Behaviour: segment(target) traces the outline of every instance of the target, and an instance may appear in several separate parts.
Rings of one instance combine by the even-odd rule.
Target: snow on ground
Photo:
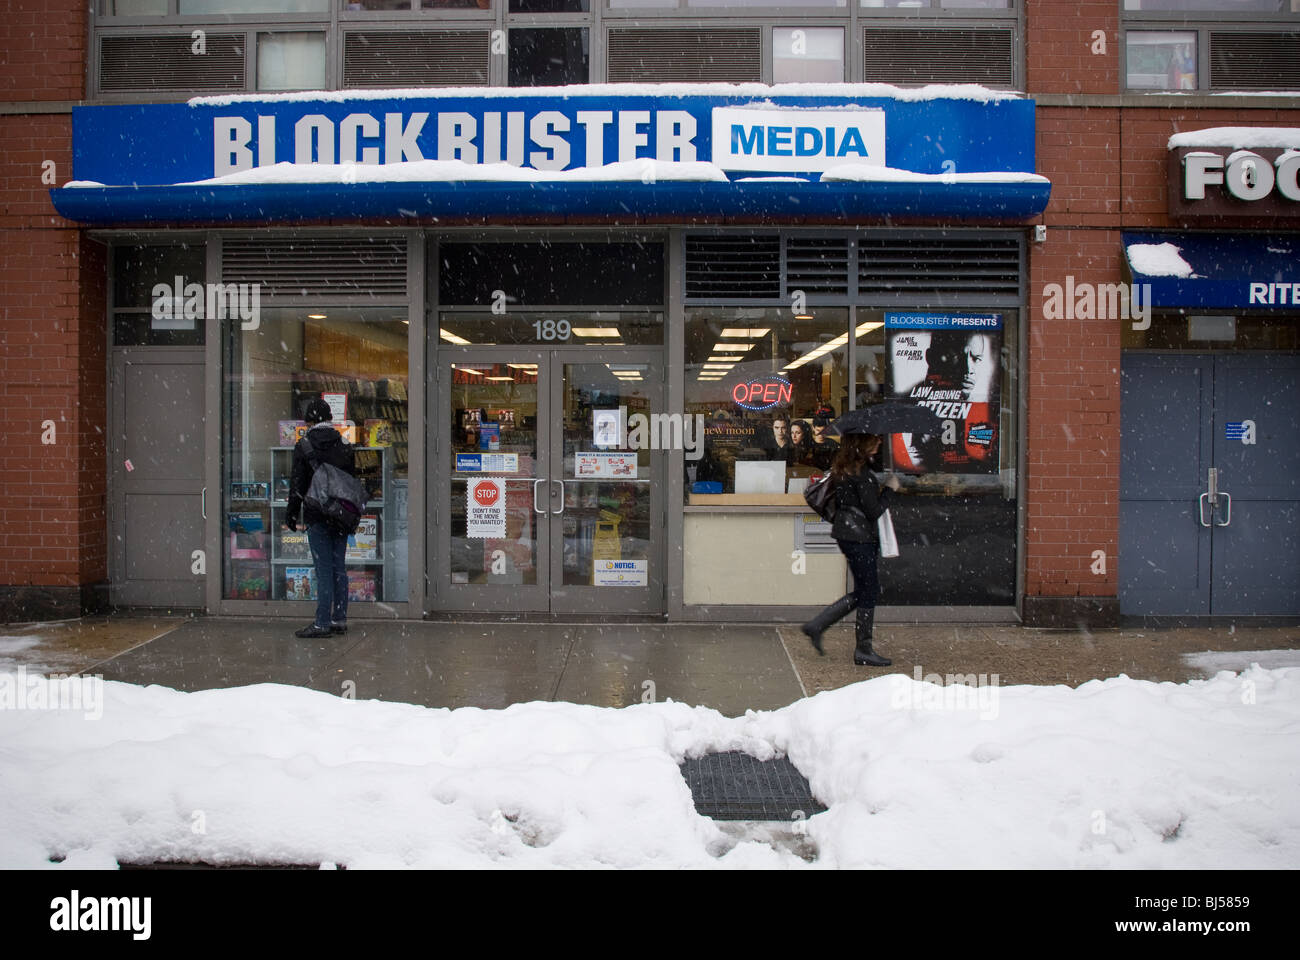
[[[1183,654],[1182,659],[1189,666],[1212,675],[1224,670],[1235,671],[1245,670],[1253,664],[1269,669],[1300,667],[1300,650],[1288,649],[1250,651],[1211,651]]]
[[[538,701],[498,710],[429,708],[377,701],[352,701],[308,689],[269,684],[194,693],[87,679],[80,701],[44,677],[0,673],[0,796],[0,868],[53,867],[110,867],[121,861],[336,862],[351,867],[806,867],[803,859],[753,839],[731,846],[714,823],[697,815],[677,765],[683,757],[740,748],[762,759],[786,753],[830,809],[806,820],[818,867],[1285,868],[1300,862],[1300,670],[1255,668],[1180,685],[1115,678],[1079,686],[943,686],[895,674],[809,697],[781,710],[734,718],[672,702],[612,709]]]
[[[0,671],[12,669],[25,664],[27,669],[43,669],[43,665],[31,663],[26,657],[17,656],[41,645],[44,639],[38,635],[0,635]]]

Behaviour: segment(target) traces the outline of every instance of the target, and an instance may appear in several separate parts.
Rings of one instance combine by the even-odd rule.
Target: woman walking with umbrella
[[[833,425],[842,438],[830,470],[836,505],[831,531],[853,574],[854,590],[826,608],[801,628],[819,654],[824,655],[822,633],[856,608],[855,665],[888,666],[893,661],[873,651],[874,608],[879,595],[878,562],[880,544],[877,523],[901,485],[892,474],[882,486],[867,465],[883,444],[883,434],[907,430],[926,432],[939,423],[930,411],[910,404],[878,404],[848,413]]]
[[[854,590],[833,603],[802,627],[816,650],[823,655],[822,636],[824,631],[856,608],[856,640],[854,659],[856,665],[888,666],[893,661],[874,652],[872,645],[875,606],[879,593],[878,569],[879,541],[877,522],[900,485],[896,477],[890,476],[882,488],[866,464],[880,449],[883,437],[872,434],[848,434],[843,437],[831,467],[832,483],[837,504],[831,533],[847,561],[853,576]]]

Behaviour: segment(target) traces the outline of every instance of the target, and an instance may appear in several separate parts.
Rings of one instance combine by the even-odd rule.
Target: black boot
[[[869,608],[861,608],[857,611],[856,630],[856,646],[854,654],[854,665],[888,666],[892,664],[891,660],[874,652],[872,648],[872,638],[874,619],[874,607]]]
[[[821,656],[825,655],[822,643],[822,635],[826,629],[844,617],[853,610],[856,604],[855,595],[850,593],[845,595],[827,607],[811,620],[802,626],[802,630],[809,638],[812,645]]]

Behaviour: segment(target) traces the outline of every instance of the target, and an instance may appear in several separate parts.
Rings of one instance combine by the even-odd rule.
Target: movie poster
[[[892,434],[891,447],[895,468],[916,473],[995,473],[998,469],[999,386],[1001,377],[1002,315],[994,314],[934,313],[885,313],[885,325],[891,397],[930,408],[942,423],[934,435]]]

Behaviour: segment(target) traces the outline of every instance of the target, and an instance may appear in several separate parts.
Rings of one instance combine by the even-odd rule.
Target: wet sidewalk
[[[1037,629],[995,624],[888,624],[877,626],[875,648],[894,660],[889,668],[855,667],[851,662],[853,632],[846,622],[825,634],[826,657],[818,657],[796,626],[740,624],[589,624],[356,621],[347,635],[313,641],[293,637],[298,622],[209,617],[189,619],[117,616],[50,624],[0,625],[0,669],[96,674],[112,680],[191,691],[263,683],[291,684],[362,699],[382,699],[439,707],[501,708],[517,702],[548,700],[616,707],[667,699],[715,708],[727,716],[780,708],[804,696],[893,672],[913,677],[968,677],[980,683],[1077,685],[1091,679],[1123,675],[1145,680],[1183,682],[1249,666],[1300,666],[1300,625],[1279,626],[1137,627],[1091,631]]]

